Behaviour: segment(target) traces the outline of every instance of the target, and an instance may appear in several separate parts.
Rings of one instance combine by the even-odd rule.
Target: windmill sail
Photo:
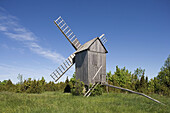
[[[59,29],[64,35],[67,39],[77,51],[78,47],[79,49],[81,45],[77,38],[73,32],[66,23],[61,17],[61,15],[59,18],[54,21],[54,22],[57,26]]]
[[[105,34],[102,34],[99,38],[104,45],[107,41],[106,36],[105,38]]]
[[[56,83],[64,74],[65,73],[66,73],[69,68],[72,68],[70,67],[74,64],[73,59],[75,56],[74,52],[73,54],[68,57],[63,63],[64,64],[60,65],[50,76],[55,80]]]

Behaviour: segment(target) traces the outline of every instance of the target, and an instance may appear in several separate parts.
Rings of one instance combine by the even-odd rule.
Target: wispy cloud
[[[0,25],[0,31],[5,31],[3,32],[7,31],[7,27],[3,26]]]
[[[58,53],[52,51],[46,48],[44,48],[37,43],[38,42],[37,38],[38,39],[35,34],[18,23],[18,18],[9,14],[4,8],[0,7],[0,32],[1,32],[9,38],[13,39],[14,40],[19,41],[25,45],[33,52],[37,54],[53,61],[56,63],[60,64],[65,58],[61,55]]]
[[[20,30],[23,30],[21,31],[16,31],[15,28],[13,33],[11,32],[5,31],[5,33],[4,34],[11,38],[16,39],[14,40],[25,41],[34,41],[35,39],[32,32],[27,31],[23,31],[25,30],[20,28]]]

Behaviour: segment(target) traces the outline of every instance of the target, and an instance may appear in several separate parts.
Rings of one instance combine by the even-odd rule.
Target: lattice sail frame
[[[73,54],[68,57],[63,63],[64,64],[62,64],[50,75],[55,81],[56,82],[66,73],[69,68],[72,68],[70,67],[74,64],[73,60],[75,56],[74,52]]]
[[[106,36],[105,38],[105,34],[102,34],[99,38],[104,45],[107,41]]]
[[[54,22],[57,26],[59,29],[67,39],[72,45],[76,50],[80,48],[81,46],[81,45],[76,36],[70,28],[66,23],[61,17],[61,15],[59,18],[54,21]]]

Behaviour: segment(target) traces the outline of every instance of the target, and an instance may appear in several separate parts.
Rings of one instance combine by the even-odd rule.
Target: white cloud
[[[61,63],[66,59],[59,54],[55,52],[53,52],[49,50],[47,50],[41,47],[36,43],[29,43],[30,45],[29,46],[30,50],[31,50],[36,53],[43,56],[56,62]]]
[[[17,41],[20,41],[27,47],[32,51],[37,54],[53,61],[56,63],[60,64],[65,58],[61,55],[59,53],[53,52],[51,50],[41,47],[37,42],[37,38],[34,33],[28,30],[24,27],[19,24],[18,21],[17,17],[11,15],[7,13],[7,11],[1,7],[0,8],[0,31],[5,35],[8,37]]]
[[[0,25],[0,31],[7,31],[7,27],[3,26]]]
[[[25,46],[33,52],[45,58],[49,59],[57,64],[61,64],[65,59],[63,56],[58,53],[54,51],[48,50],[50,49],[45,48],[38,44],[38,37],[36,37],[34,33],[30,31],[26,28],[20,25],[18,21],[19,19],[16,17],[9,14],[8,14],[6,10],[0,7],[0,33],[2,33],[11,39],[22,43],[25,49]],[[17,78],[18,74],[20,73],[24,75],[24,77],[29,78],[29,77],[34,78],[38,78],[44,76],[45,78],[47,80],[53,80],[50,76],[49,78],[49,74],[51,74],[54,68],[51,70],[47,69],[47,67],[45,68],[36,69],[32,68],[26,68],[18,66],[2,64],[0,64],[0,80],[11,79],[16,83],[18,81]],[[24,52],[23,47],[22,49],[14,48],[9,48],[9,45],[5,44],[2,44],[1,47],[8,49],[14,49],[19,51]],[[71,68],[66,74],[67,76],[71,76],[72,77],[72,73],[74,72],[74,68]],[[60,79],[60,81],[64,81],[66,76]],[[44,75],[45,75],[47,76],[45,77]]]
[[[31,33],[27,32],[29,33],[17,33],[5,32],[4,34],[11,38],[16,39],[14,40],[25,41],[34,41],[34,39],[31,35]]]

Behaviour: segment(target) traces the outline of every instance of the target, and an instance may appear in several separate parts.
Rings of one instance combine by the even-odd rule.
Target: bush
[[[71,92],[73,96],[74,95],[76,96],[83,95],[84,84],[81,80],[81,83],[80,80],[76,80],[75,87],[73,87]]]
[[[92,91],[90,96],[95,96],[98,95],[96,96],[102,95],[102,89],[103,89],[100,84],[98,85],[97,85],[93,91]],[[92,87],[92,85],[89,86]]]
[[[1,85],[0,83],[0,93],[2,91],[6,91],[5,85]]]
[[[25,92],[30,93],[42,93],[43,90],[39,83],[39,81],[34,80],[31,85],[31,87]]]

